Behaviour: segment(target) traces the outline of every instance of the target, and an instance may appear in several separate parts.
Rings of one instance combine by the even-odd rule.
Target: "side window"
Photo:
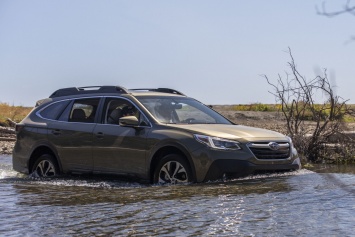
[[[123,99],[113,98],[108,98],[107,97],[105,105],[106,104],[104,111],[105,111],[104,116],[104,123],[109,124],[119,124],[119,118],[126,116],[134,116],[138,117],[138,111],[130,102]]]
[[[71,110],[69,118],[69,122],[80,122],[93,123],[94,121],[100,98],[95,98],[93,99],[85,99],[75,100]]]
[[[44,118],[54,120],[58,119],[58,118],[63,111],[69,103],[71,101],[60,101],[62,102],[57,102],[50,105],[46,108],[40,112],[40,115]]]
[[[126,100],[117,98],[107,98],[105,103],[103,123],[110,124],[114,124],[118,125],[119,124],[119,120],[121,117],[130,116],[135,116],[139,120],[141,125],[144,126],[148,125],[147,121],[144,118],[136,107],[130,102]]]
[[[89,99],[78,99],[71,103],[71,106],[65,110],[62,114],[59,119],[61,121],[78,122],[89,123],[93,123],[95,119],[95,117],[100,99],[98,98],[91,98]]]

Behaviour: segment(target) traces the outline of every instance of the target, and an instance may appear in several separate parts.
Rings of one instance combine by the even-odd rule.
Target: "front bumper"
[[[297,152],[293,147],[288,158],[282,159],[257,159],[249,149],[245,147],[239,150],[229,151],[223,151],[204,147],[191,153],[196,173],[196,182],[203,182],[222,178],[224,174],[234,177],[239,177],[261,172],[285,171],[292,170],[297,170],[301,168],[301,164]]]
[[[271,172],[284,171],[297,170],[301,168],[300,158],[296,158],[292,163],[288,164],[254,164],[248,161],[242,160],[215,160],[211,165],[205,177],[204,181],[220,179],[226,174],[227,177],[241,177],[260,172]]]

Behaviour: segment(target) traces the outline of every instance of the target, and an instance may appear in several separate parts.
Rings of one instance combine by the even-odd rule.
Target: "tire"
[[[52,155],[48,154],[44,154],[37,158],[37,159],[32,167],[32,172],[30,173],[34,174],[37,177],[53,177],[59,175],[59,169],[57,163],[55,159]]]
[[[154,174],[153,183],[162,184],[184,184],[193,182],[193,176],[189,165],[184,158],[179,155],[175,154],[170,154],[163,157],[158,163],[155,169]]]

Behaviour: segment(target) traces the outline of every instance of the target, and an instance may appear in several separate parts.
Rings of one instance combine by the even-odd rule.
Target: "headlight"
[[[195,139],[200,142],[207,145],[208,146],[215,149],[226,150],[237,150],[241,149],[238,142],[230,140],[222,139],[224,138],[213,137],[202,135],[194,134]]]
[[[293,147],[293,143],[291,138],[287,136],[286,137],[289,141],[291,147]]]

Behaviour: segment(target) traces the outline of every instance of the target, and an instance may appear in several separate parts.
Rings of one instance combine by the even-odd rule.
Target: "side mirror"
[[[174,107],[174,109],[182,109],[182,104],[175,104]]]
[[[121,117],[119,120],[119,125],[122,126],[137,126],[139,125],[139,121],[138,121],[137,117],[133,116],[124,116],[126,117]]]

